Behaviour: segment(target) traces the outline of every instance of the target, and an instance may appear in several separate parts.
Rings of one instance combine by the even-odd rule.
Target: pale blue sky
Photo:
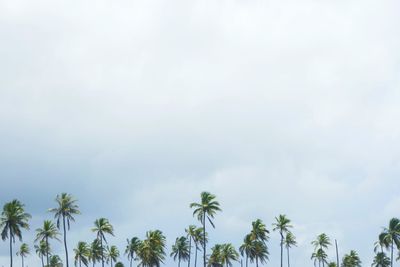
[[[311,240],[322,231],[339,240],[341,254],[353,249],[358,251],[365,267],[370,265],[376,236],[392,216],[400,216],[400,125],[400,15],[400,2],[396,0],[317,0],[249,0],[194,0],[98,1],[0,0],[0,153],[1,205],[14,198],[20,199],[33,216],[30,233],[25,233],[25,240],[31,243],[34,231],[49,214],[45,211],[54,205],[55,194],[65,191],[77,197],[83,213],[72,226],[69,239],[70,252],[79,240],[90,241],[96,237],[89,230],[96,217],[107,217],[115,227],[116,237],[108,239],[122,250],[128,237],[143,236],[147,230],[159,228],[168,236],[168,248],[187,225],[196,223],[188,206],[190,202],[197,201],[202,190],[208,190],[217,195],[224,211],[215,218],[217,229],[210,232],[211,243],[230,242],[239,245],[254,219],[261,217],[270,228],[276,214],[285,213],[293,220],[299,245],[292,253],[293,267],[311,266]],[[277,266],[279,261],[278,233],[272,233],[269,245],[271,254],[269,266]],[[0,241],[0,266],[8,264],[8,244]],[[29,267],[39,266],[39,259],[34,255],[27,260]],[[54,243],[55,251],[63,257],[62,245]],[[176,266],[169,258],[165,266]],[[328,253],[334,259],[334,249]]]

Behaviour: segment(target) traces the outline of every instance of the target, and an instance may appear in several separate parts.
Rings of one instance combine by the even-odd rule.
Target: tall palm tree
[[[108,220],[109,219],[103,218],[98,218],[94,223],[95,226],[91,230],[97,234],[97,238],[100,242],[101,249],[102,253],[101,258],[102,263],[102,267],[104,267],[104,251],[103,240],[106,244],[107,242],[105,235],[105,234],[109,234],[113,236],[114,236],[114,231],[113,227]]]
[[[63,267],[63,265],[61,259],[58,255],[52,255],[50,258],[50,262],[49,267]]]
[[[100,262],[102,258],[103,253],[103,249],[100,244],[100,240],[97,239],[97,238],[90,244],[89,251],[89,258],[93,265],[94,267],[96,262]]]
[[[254,242],[251,235],[249,234],[247,234],[244,239],[242,244],[239,248],[239,250],[242,256],[245,257],[246,261],[246,267],[248,267],[248,261],[254,248]]]
[[[260,262],[261,263],[264,264],[268,259],[269,251],[268,253],[268,248],[265,242],[263,242],[259,240],[254,240],[253,243],[251,252],[250,257],[250,261],[253,262],[255,261],[256,263],[256,267],[258,267]]]
[[[62,222],[63,230],[63,234],[64,244],[66,263],[66,267],[69,267],[68,253],[67,242],[67,232],[66,234],[67,229],[70,230],[70,223],[75,221],[74,216],[80,214],[79,208],[77,204],[76,205],[77,200],[76,200],[69,194],[65,193],[61,193],[61,195],[57,195],[55,200],[58,206],[49,210],[49,211],[54,213],[54,216],[57,221],[57,228],[60,229]]]
[[[10,267],[13,267],[13,262],[12,243],[15,243],[15,237],[18,237],[19,240],[22,241],[22,234],[21,229],[29,229],[28,221],[31,217],[31,215],[25,212],[23,204],[19,201],[15,199],[9,202],[4,205],[3,210],[0,217],[0,221],[1,237],[3,241],[9,238],[10,262]]]
[[[361,261],[357,253],[353,250],[351,250],[349,254],[346,254],[343,258],[341,267],[361,267]]]
[[[391,267],[393,267],[393,261],[394,245],[396,245],[398,249],[400,246],[400,220],[397,218],[392,218],[389,223],[389,225],[386,229],[385,227],[383,231],[381,234],[380,239],[382,239],[382,243],[385,244],[390,244],[391,256]]]
[[[165,259],[165,247],[166,239],[162,232],[158,230],[153,231],[148,231],[146,234],[146,239],[141,242],[137,255],[140,261],[139,266],[144,267],[159,267]]]
[[[180,265],[181,261],[185,261],[189,259],[190,257],[190,253],[189,242],[187,238],[183,236],[182,237],[176,238],[175,242],[172,247],[172,251],[170,255],[174,260],[175,262],[178,258],[178,267],[180,267]]]
[[[194,242],[194,237],[196,234],[196,226],[194,225],[189,225],[189,226],[185,231],[189,240],[189,254],[188,263],[188,267],[190,267],[191,255],[192,243],[192,239]]]
[[[113,245],[114,246],[108,247],[107,248],[107,262],[110,261],[110,266],[113,267],[113,262],[116,262],[118,258],[120,255],[119,251],[117,247]]]
[[[316,266],[317,261],[319,266],[320,267],[322,262],[323,266],[326,262],[327,265],[327,257],[328,257],[325,251],[321,248],[319,248],[313,253],[312,254],[311,259],[315,260],[314,261],[314,266]]]
[[[49,220],[45,220],[43,223],[43,227],[41,228],[36,229],[36,237],[35,242],[40,240],[41,241],[45,241],[47,246],[48,248],[49,246],[49,239],[53,239],[59,240],[58,236],[60,235],[60,234],[56,226],[53,222]],[[49,265],[49,256],[48,252],[46,256],[47,260],[47,265]]]
[[[89,263],[90,249],[87,243],[80,241],[82,242],[78,242],[77,246],[74,250],[75,255],[74,260],[75,258],[75,266],[77,266],[79,262],[79,266],[80,267],[82,266],[82,262],[85,266],[88,266]]]
[[[221,211],[219,202],[215,200],[216,196],[208,192],[202,192],[201,195],[201,199],[200,203],[192,203],[190,204],[190,208],[194,208],[193,215],[193,216],[197,216],[197,219],[202,223],[203,229],[203,239],[205,240],[206,239],[205,234],[206,236],[206,218],[214,229],[216,227],[215,226],[212,220],[217,212]],[[203,259],[204,267],[206,267],[206,242],[204,242],[203,247]]]
[[[220,252],[221,262],[222,265],[226,264],[224,265],[227,267],[232,267],[233,264],[232,261],[238,261],[239,259],[239,254],[236,250],[233,245],[229,243],[230,244],[223,244]]]
[[[50,248],[46,243],[46,242],[42,240],[42,241],[39,242],[39,245],[36,245],[34,246],[36,254],[40,257],[42,265],[42,267],[44,267],[44,261],[43,257],[50,254]]]
[[[135,259],[135,255],[137,255],[137,252],[139,248],[141,242],[139,238],[135,237],[134,237],[129,240],[128,238],[127,241],[127,245],[125,251],[125,255],[127,255],[130,262],[130,267],[132,267],[133,260]]]
[[[286,247],[287,251],[287,255],[288,267],[290,267],[290,252],[289,252],[291,247],[297,245],[297,242],[295,237],[291,232],[287,232],[283,242],[285,247]]]
[[[373,262],[371,266],[374,267],[389,267],[391,265],[391,261],[389,257],[388,258],[384,252],[378,252],[375,256]]]
[[[24,267],[24,258],[28,255],[30,254],[30,250],[28,245],[26,243],[22,243],[19,250],[16,254],[17,256],[21,256],[22,263],[22,267]]]
[[[284,234],[286,234],[289,230],[289,228],[292,228],[291,222],[292,221],[285,216],[287,215],[282,215],[282,214],[277,217],[275,217],[276,222],[272,225],[274,226],[273,230],[275,231],[279,231],[279,233],[281,237],[280,247],[281,249],[281,267],[283,267],[283,248]]]

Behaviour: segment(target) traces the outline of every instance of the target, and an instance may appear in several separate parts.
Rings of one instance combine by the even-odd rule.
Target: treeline
[[[170,255],[177,263],[178,267],[183,263],[188,266],[198,267],[199,260],[204,267],[230,267],[235,263],[243,267],[264,265],[268,263],[269,257],[268,242],[271,234],[262,220],[258,219],[252,222],[249,232],[237,250],[232,243],[215,244],[207,254],[207,246],[209,242],[208,227],[215,227],[213,219],[222,210],[216,196],[208,192],[202,192],[198,203],[191,203],[190,207],[193,211],[193,216],[198,219],[199,225],[191,225],[186,228],[183,236],[177,238],[171,249]],[[67,234],[80,211],[76,200],[69,194],[63,193],[56,197],[56,207],[48,210],[54,214],[54,220],[45,220],[42,226],[35,230],[36,236],[33,246],[36,255],[40,258],[42,267],[60,267],[64,266],[69,267],[69,253],[67,238]],[[108,244],[107,237],[114,236],[114,228],[107,218],[100,218],[95,221],[91,230],[97,237],[91,242],[79,241],[72,252],[75,266],[103,266],[119,267],[124,266],[119,260],[122,255],[116,246]],[[1,240],[9,242],[10,267],[13,267],[14,246],[17,239],[21,243],[15,255],[21,258],[22,267],[24,267],[25,258],[32,254],[30,246],[22,241],[22,230],[29,230],[29,222],[31,215],[25,211],[25,206],[19,200],[13,200],[4,205],[0,218]],[[159,230],[153,230],[147,232],[143,241],[137,237],[128,238],[124,253],[129,262],[129,266],[158,267],[162,265],[167,257],[166,250],[166,236]],[[379,235],[374,249],[375,255],[372,267],[386,267],[393,266],[395,250],[399,251],[400,245],[400,220],[394,217]],[[314,251],[311,256],[311,260],[316,267],[361,267],[361,261],[356,251],[352,250],[343,256],[339,263],[337,244],[335,239],[336,260],[329,261],[327,252],[329,248],[333,247],[331,239],[323,232],[311,243],[314,247]],[[280,235],[280,266],[290,266],[290,250],[297,246],[296,238],[292,231],[293,227],[290,219],[285,215],[278,215],[272,225],[272,231]],[[64,263],[59,255],[54,255],[51,244],[54,240],[62,241],[65,253],[65,259]],[[385,253],[390,252],[390,257]]]

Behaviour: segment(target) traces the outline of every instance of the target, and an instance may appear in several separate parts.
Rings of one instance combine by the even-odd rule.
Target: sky
[[[238,247],[255,219],[261,218],[271,230],[276,215],[286,214],[292,221],[298,244],[291,252],[293,267],[311,267],[312,240],[323,231],[338,241],[340,257],[354,248],[359,254],[365,267],[372,263],[373,243],[390,218],[400,216],[400,104],[400,2],[396,0],[191,0],[125,0],[70,0],[0,0],[0,206],[15,198],[23,202],[32,216],[30,232],[23,232],[23,240],[32,246],[35,229],[52,216],[47,210],[54,207],[56,194],[67,192],[77,198],[81,213],[67,234],[70,252],[79,240],[90,242],[96,237],[90,230],[96,218],[107,217],[115,228],[115,237],[109,237],[108,242],[124,250],[126,239],[135,236],[143,238],[147,230],[160,229],[167,237],[168,249],[189,224],[199,224],[188,205],[199,200],[201,191],[209,191],[216,195],[223,211],[215,216],[216,229],[209,229],[210,245],[229,242]],[[279,266],[279,234],[271,231],[269,244],[270,258],[266,266]],[[8,242],[0,242],[0,266],[8,266]],[[40,266],[39,258],[34,254],[26,260],[28,267]],[[64,259],[62,244],[55,241],[50,245]],[[327,251],[331,261],[335,259],[334,248]],[[176,266],[168,256],[164,266]]]

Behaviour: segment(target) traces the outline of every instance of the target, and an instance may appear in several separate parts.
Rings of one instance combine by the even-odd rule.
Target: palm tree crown
[[[188,260],[190,255],[189,250],[189,242],[187,238],[183,236],[182,237],[176,238],[175,242],[172,247],[172,251],[170,255],[175,261],[178,260],[178,267],[180,267],[181,260],[182,261],[186,261]]]
[[[125,251],[125,255],[127,255],[130,262],[130,267],[132,267],[132,263],[135,258],[135,254],[136,256],[141,243],[140,239],[136,237],[134,237],[129,240],[128,238],[127,241],[127,245]]]
[[[41,228],[36,229],[36,237],[35,242],[40,240],[46,242],[47,247],[49,247],[49,239],[53,239],[59,240],[58,237],[60,234],[56,226],[53,222],[49,220],[45,220],[43,223],[43,227]],[[47,260],[47,265],[49,265],[49,254],[48,252],[46,256]]]
[[[77,246],[74,250],[75,255],[74,260],[75,258],[75,265],[76,267],[79,263],[79,267],[81,267],[82,263],[86,266],[88,266],[89,263],[90,249],[86,242],[81,242],[83,241],[79,242],[78,242]]]
[[[104,267],[104,261],[105,263],[104,255],[104,251],[103,240],[106,244],[107,242],[105,235],[106,234],[114,235],[114,231],[113,227],[108,220],[109,219],[103,218],[98,218],[94,223],[95,226],[92,228],[92,232],[95,232],[97,236],[97,238],[100,242],[101,249],[102,253],[101,262],[102,260],[102,266]]]

